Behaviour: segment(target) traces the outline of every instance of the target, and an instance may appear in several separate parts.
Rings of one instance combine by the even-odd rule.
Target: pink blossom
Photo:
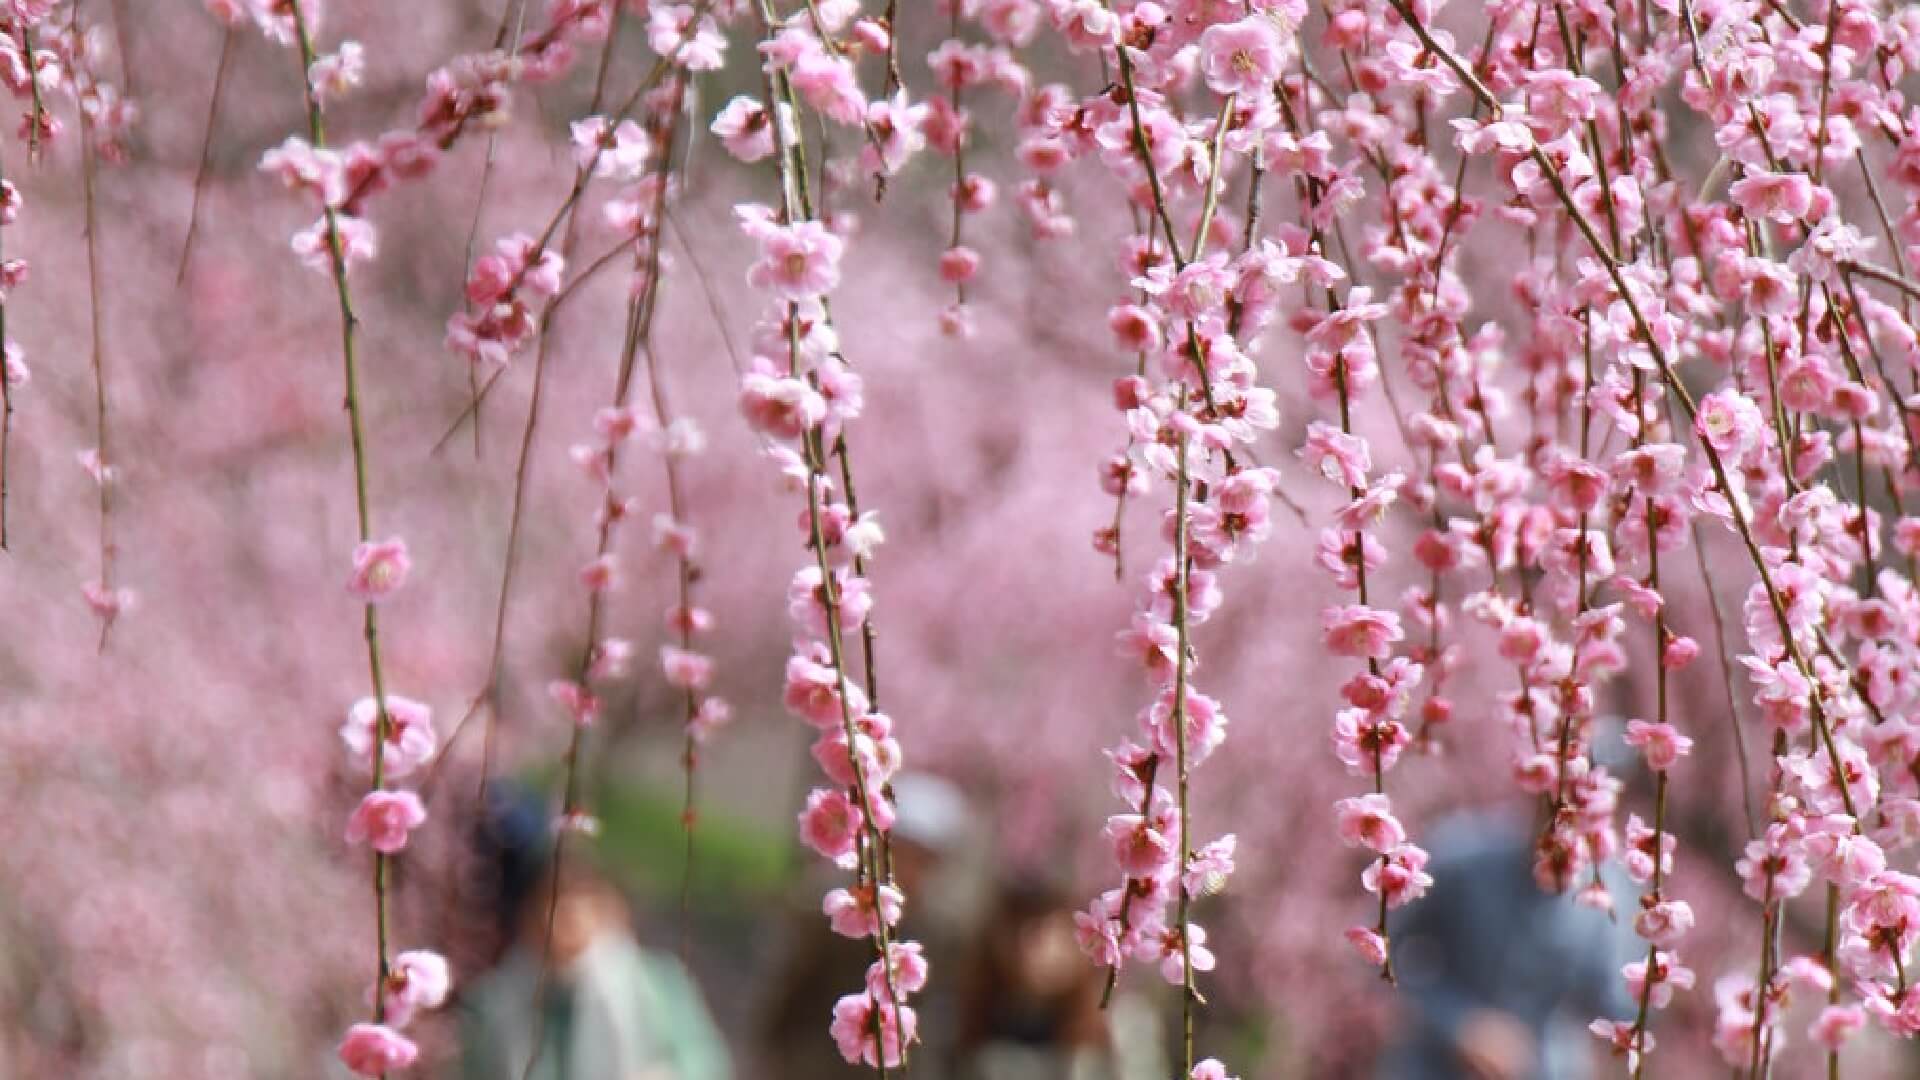
[[[1532,133],[1525,124],[1514,120],[1497,120],[1482,122],[1466,118],[1456,118],[1450,122],[1456,132],[1455,142],[1465,154],[1480,155],[1495,151],[1518,154],[1527,152],[1535,145]]]
[[[1769,829],[1765,838],[1750,841],[1746,846],[1744,855],[1735,866],[1742,879],[1745,893],[1753,899],[1762,900],[1770,895],[1776,898],[1789,898],[1799,895],[1812,880],[1812,870],[1800,844],[1789,841],[1779,825]]]
[[[1183,931],[1174,927],[1162,927],[1153,933],[1143,933],[1137,956],[1150,963],[1157,960],[1162,979],[1176,987],[1185,981],[1185,971],[1189,961],[1195,972],[1211,971],[1216,965],[1216,958],[1206,946],[1208,935],[1204,927],[1189,921]]]
[[[321,206],[338,206],[346,197],[344,168],[339,155],[331,150],[315,148],[305,140],[297,137],[289,137],[277,148],[267,151],[262,157],[260,169],[273,175],[289,188],[305,190],[313,194]]]
[[[1162,340],[1159,322],[1153,313],[1137,304],[1118,305],[1108,311],[1108,324],[1121,348],[1135,352],[1150,352],[1158,350]],[[1144,401],[1144,395],[1137,395],[1122,408],[1139,407]]]
[[[341,43],[335,53],[317,58],[309,68],[309,82],[316,100],[324,104],[343,95],[360,84],[364,75],[364,50],[358,42],[347,41]]]
[[[854,632],[864,623],[873,606],[871,588],[867,579],[854,573],[851,569],[834,569],[824,576],[818,566],[806,566],[797,571],[788,589],[788,614],[796,626],[820,640],[828,639],[830,628],[837,628],[842,634]],[[829,624],[829,596],[834,623]]]
[[[1751,171],[1745,177],[1732,183],[1728,192],[1735,203],[1748,213],[1783,224],[1791,224],[1808,215],[1813,203],[1814,186],[1808,177],[1801,173],[1774,173]]]
[[[1335,806],[1340,839],[1349,846],[1365,846],[1381,854],[1388,854],[1406,841],[1406,830],[1393,814],[1389,797],[1381,793],[1370,793],[1340,800]]]
[[[1392,643],[1404,638],[1398,614],[1358,604],[1327,608],[1323,611],[1324,645],[1334,655],[1383,660],[1389,655]]]
[[[844,246],[842,240],[817,221],[801,221],[789,226],[767,226],[760,231],[760,259],[750,268],[748,279],[754,287],[768,290],[781,299],[791,302],[812,299],[831,291],[839,282],[839,260]]]
[[[1189,860],[1183,880],[1190,894],[1197,896],[1211,895],[1222,891],[1236,868],[1235,855],[1238,845],[1237,835],[1229,834],[1203,845]]]
[[[427,815],[423,804],[417,795],[409,791],[376,790],[367,794],[350,817],[345,835],[349,843],[365,843],[382,854],[395,855],[406,847],[410,832],[424,823]]]
[[[125,587],[111,588],[98,581],[89,581],[82,586],[82,597],[96,617],[109,622],[135,606],[136,596],[133,590]]]
[[[446,1000],[451,984],[450,968],[445,958],[430,950],[408,950],[394,957],[384,992],[384,1000],[387,1022],[397,1028],[406,1027],[419,1010],[439,1008]]]
[[[1874,878],[1887,868],[1887,860],[1879,844],[1867,837],[1853,831],[1854,819],[1841,815],[1833,815],[1814,823],[1803,843],[1803,850],[1819,875],[1839,885],[1850,888]]]
[[[1835,1053],[1839,1052],[1844,1044],[1865,1025],[1866,1017],[1860,1006],[1844,1005],[1829,1005],[1824,1007],[1808,1029],[1808,1037],[1814,1042]]]
[[[1369,963],[1377,967],[1383,965],[1389,956],[1386,941],[1371,927],[1355,926],[1345,930],[1344,937],[1360,956]]]
[[[857,886],[853,889],[835,888],[824,897],[823,908],[835,933],[852,938],[872,937],[877,933],[883,919],[890,927],[898,922],[904,902],[904,895],[892,885],[873,886],[869,884]]]
[[[1837,282],[1841,265],[1860,261],[1874,245],[1874,241],[1864,236],[1858,228],[1836,216],[1827,216],[1816,225],[1803,244],[1788,259],[1789,268],[1815,282],[1825,284]]]
[[[898,1068],[906,1053],[906,1047],[917,1038],[917,1015],[912,1008],[885,1002],[876,1006],[875,996],[866,992],[841,997],[834,1007],[830,1033],[842,1055],[849,1064],[878,1067],[883,1061],[888,1068]],[[879,1014],[879,1038],[875,1036],[874,1017],[877,1006]]]
[[[792,84],[806,104],[822,115],[840,124],[858,125],[866,114],[868,103],[861,91],[857,74],[849,60],[828,54],[824,49],[807,52],[798,58],[791,71]]]
[[[1336,522],[1340,527],[1351,531],[1362,532],[1377,526],[1398,497],[1398,486],[1405,477],[1396,471],[1380,478],[1360,493],[1336,514]]]
[[[1175,674],[1178,650],[1178,632],[1173,626],[1147,612],[1136,612],[1130,628],[1117,636],[1120,655],[1142,661],[1154,682],[1165,684],[1172,681]]]
[[[341,1062],[356,1075],[364,1077],[381,1077],[392,1071],[410,1067],[418,1057],[418,1048],[413,1042],[392,1028],[382,1024],[356,1023],[349,1029],[338,1048],[337,1054]]]
[[[939,262],[940,275],[943,281],[953,284],[962,284],[972,280],[977,276],[980,264],[980,257],[974,249],[963,246],[955,246],[942,253]]]
[[[700,653],[665,644],[661,649],[662,670],[669,685],[686,690],[703,690],[712,678],[713,662],[711,658]]]
[[[936,82],[942,87],[951,90],[964,90],[984,82],[991,67],[990,59],[985,49],[957,40],[950,39],[942,43],[927,55],[927,65],[934,73]]]
[[[884,965],[877,959],[869,967],[865,982],[868,993],[877,1000],[887,1000],[891,994],[907,995],[917,993],[926,986],[929,975],[929,966],[924,956],[923,946],[918,942],[889,941],[888,946],[888,962]]]
[[[1863,1010],[1880,1022],[1881,1026],[1897,1037],[1910,1038],[1920,1034],[1920,996],[1908,992],[1896,1002],[1875,984],[1870,984],[1862,1003]]]
[[[1704,442],[1720,453],[1739,457],[1760,443],[1764,421],[1760,408],[1750,399],[1734,389],[1722,389],[1706,395],[1699,404],[1695,429]]]
[[[534,237],[524,233],[514,233],[497,240],[494,251],[477,258],[470,271],[466,287],[466,298],[476,306],[496,305],[510,301],[516,288],[523,287],[536,296],[552,296],[560,290],[565,261],[558,253],[540,248]],[[508,304],[516,316],[524,316],[523,310]]]
[[[1641,720],[1629,720],[1625,739],[1628,744],[1641,749],[1650,770],[1662,773],[1672,768],[1679,758],[1690,752],[1693,740],[1678,733],[1671,724],[1646,722]]]
[[[1625,964],[1622,972],[1630,996],[1636,1000],[1645,999],[1651,1008],[1662,1009],[1670,1005],[1675,992],[1689,990],[1695,985],[1696,977],[1693,971],[1675,962],[1673,952],[1655,952],[1651,967],[1645,959]]]
[[[616,126],[603,117],[595,116],[573,122],[571,129],[575,163],[583,172],[590,169],[594,177],[626,181],[636,180],[644,174],[653,149],[650,139],[642,128],[632,119],[621,120]]]
[[[720,697],[708,696],[701,700],[693,717],[687,722],[687,733],[698,743],[705,743],[720,729],[726,726],[732,718],[732,706]]]
[[[846,717],[858,719],[866,715],[868,706],[864,691],[855,683],[843,681],[829,664],[821,662],[825,658],[797,655],[787,661],[784,703],[788,710],[817,728],[838,728]]]
[[[1635,918],[1634,925],[1636,933],[1661,949],[1673,949],[1694,926],[1694,917],[1690,907],[1685,901],[1666,900],[1656,903],[1642,910]]]
[[[1110,816],[1106,826],[1106,834],[1112,846],[1116,865],[1129,879],[1144,879],[1157,878],[1175,865],[1175,835],[1157,826],[1162,823],[1136,814]]]
[[[1367,891],[1384,897],[1389,908],[1397,908],[1420,898],[1433,883],[1433,877],[1424,870],[1429,856],[1424,850],[1413,844],[1403,844],[1369,865],[1362,875],[1362,882]]]
[[[600,709],[600,700],[590,689],[576,681],[563,679],[550,681],[547,686],[548,695],[566,711],[571,722],[578,727],[590,727],[597,721]]]
[[[990,208],[997,200],[998,186],[989,178],[976,173],[968,173],[955,184],[950,196],[958,209],[967,214],[979,214]]]
[[[330,236],[337,235],[342,268],[350,271],[355,264],[373,259],[378,253],[377,232],[372,224],[360,218],[345,214],[335,214],[331,230],[327,218],[318,219],[308,228],[296,234],[291,241],[292,251],[311,269],[327,275],[334,272],[335,262]]]
[[[0,375],[8,387],[23,387],[31,383],[31,370],[25,359],[22,351],[15,342],[7,341],[4,347],[4,365]],[[0,292],[0,300],[5,297]]]
[[[1615,1054],[1626,1058],[1629,1071],[1635,1067],[1641,1055],[1650,1051],[1657,1045],[1651,1032],[1638,1028],[1632,1021],[1614,1021],[1603,1019],[1593,1019],[1587,1027],[1596,1037],[1609,1044]]]
[[[862,18],[855,21],[851,32],[861,45],[871,52],[884,53],[890,46],[892,39],[890,28],[878,21],[870,18]]]
[[[1074,918],[1077,941],[1082,951],[1094,964],[1104,967],[1117,967],[1122,961],[1122,951],[1117,937],[1118,923],[1097,900],[1092,910],[1076,912]]]
[[[657,55],[674,57],[678,63],[691,71],[714,71],[723,66],[726,43],[711,15],[698,14],[701,9],[689,4],[661,4],[649,6],[647,29],[649,46]]]
[[[870,173],[891,175],[903,169],[926,144],[923,128],[928,110],[926,105],[911,103],[905,90],[901,88],[891,99],[871,101],[866,107],[866,125],[874,140],[862,147],[861,165]]]
[[[1229,720],[1217,700],[1188,688],[1183,699],[1183,724],[1176,725],[1174,687],[1166,684],[1146,713],[1146,727],[1153,739],[1155,749],[1168,758],[1176,757],[1177,742],[1184,735],[1187,757],[1191,766],[1198,766],[1225,741]]]
[[[370,603],[384,599],[403,586],[412,566],[405,542],[397,537],[384,541],[362,543],[356,546],[353,557],[353,570],[348,589],[355,596]]]
[[[386,698],[387,735],[382,754],[384,775],[389,779],[400,779],[409,775],[431,758],[437,746],[437,736],[433,726],[431,709],[423,703],[389,693]],[[356,761],[364,767],[370,765],[380,711],[370,696],[357,701],[349,711],[347,720],[340,730],[341,737]]]
[[[744,163],[753,163],[772,155],[775,149],[774,122],[772,115],[762,103],[749,96],[737,95],[723,107],[712,122],[711,131],[734,158]]]
[[[1625,827],[1626,849],[1622,855],[1622,862],[1630,877],[1637,883],[1645,883],[1653,878],[1657,870],[1663,876],[1672,874],[1673,853],[1678,841],[1670,832],[1662,831],[1658,833],[1646,826],[1638,814],[1630,814]]]
[[[1268,93],[1278,78],[1285,63],[1284,42],[1273,20],[1257,15],[1231,23],[1217,24],[1207,28],[1200,37],[1202,71],[1209,88],[1220,95],[1235,94],[1258,95]]]
[[[1136,282],[1145,291],[1157,297],[1175,317],[1196,321],[1219,311],[1226,301],[1233,277],[1222,255],[1207,259],[1193,262],[1177,270],[1166,264],[1156,266]]]
[[[770,437],[790,441],[798,441],[805,431],[825,418],[827,404],[817,391],[799,379],[778,377],[758,371],[743,376],[740,407],[752,429]]]
[[[825,858],[839,862],[855,852],[865,817],[859,807],[840,790],[816,788],[809,794],[805,808],[799,816],[801,838],[810,847]]]
[[[1354,775],[1372,775],[1392,769],[1403,751],[1412,740],[1404,725],[1396,720],[1377,718],[1364,709],[1350,708],[1336,714],[1332,737],[1336,754]]]
[[[580,569],[578,576],[580,583],[590,592],[604,592],[616,589],[623,583],[618,556],[612,553],[606,553],[596,557]]]
[[[1307,441],[1300,454],[1310,467],[1330,481],[1349,489],[1365,487],[1373,463],[1365,439],[1343,433],[1337,428],[1319,421],[1309,423]]]
[[[1681,636],[1669,640],[1662,652],[1660,663],[1672,671],[1686,668],[1699,655],[1700,646],[1693,638]]]

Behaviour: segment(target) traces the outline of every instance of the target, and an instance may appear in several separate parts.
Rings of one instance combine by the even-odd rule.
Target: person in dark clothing
[[[461,1052],[453,1076],[463,1080],[729,1080],[730,1058],[697,986],[676,957],[642,947],[634,933],[632,912],[622,891],[592,864],[588,852],[571,849],[557,867],[543,800],[505,785],[497,790],[479,838],[494,875],[493,889],[505,947],[493,967],[461,987],[455,1005],[460,1018]]]
[[[1385,1056],[1381,1080],[1572,1080],[1588,1077],[1595,1042],[1584,1028],[1593,1018],[1631,1019],[1634,1005],[1625,989],[1620,968],[1633,958],[1635,943],[1626,921],[1540,888],[1533,876],[1533,836],[1522,813],[1476,812],[1445,820],[1431,834],[1429,870],[1435,882],[1425,897],[1396,912],[1389,925],[1399,986],[1408,1011],[1402,1042]],[[1631,885],[1611,877],[1604,879],[1619,906],[1633,903]]]
[[[845,1063],[828,1032],[834,1004],[841,996],[859,991],[875,958],[873,942],[833,934],[820,908],[821,889],[810,881],[784,929],[787,950],[767,998],[761,1005],[758,1039],[761,1075],[791,1080],[839,1080],[873,1076],[872,1068]],[[944,1080],[953,1037],[954,935],[931,908],[928,891],[947,856],[961,843],[968,819],[965,800],[951,784],[931,776],[907,774],[892,782],[898,815],[889,839],[894,880],[908,898],[903,937],[921,942],[931,975],[928,987],[911,1002],[918,1016],[918,1044],[908,1048],[914,1080]]]
[[[1077,945],[1073,919],[1074,910],[1059,890],[1026,878],[1003,886],[962,976],[957,1075],[963,1080],[1158,1080],[1166,1075],[1156,1015],[1128,992],[1119,993],[1106,1011],[1100,1007],[1105,971],[1089,964]]]

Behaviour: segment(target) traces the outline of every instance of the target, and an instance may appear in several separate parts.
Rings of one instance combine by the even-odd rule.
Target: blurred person
[[[918,1040],[908,1048],[911,1075],[918,1080],[944,1080],[953,1047],[955,917],[934,900],[942,892],[935,885],[966,839],[970,811],[965,796],[947,780],[924,774],[901,774],[890,782],[897,814],[888,840],[894,879],[907,898],[901,937],[920,942],[929,967],[929,984],[911,1003],[918,1016]],[[846,994],[859,992],[876,954],[871,939],[849,939],[833,932],[819,904],[824,888],[810,877],[784,929],[787,950],[771,981],[771,993],[761,1007],[758,1038],[762,1075],[787,1080],[829,1080],[872,1075],[872,1068],[847,1064],[827,1032],[835,1003]]]
[[[1379,1074],[1383,1080],[1583,1080],[1603,1048],[1585,1027],[1593,1018],[1632,1020],[1636,1004],[1626,991],[1620,968],[1635,957],[1636,942],[1626,919],[1541,888],[1534,876],[1535,835],[1525,808],[1464,812],[1441,820],[1430,834],[1428,870],[1435,880],[1428,893],[1389,918],[1393,960],[1405,1014],[1400,1045],[1388,1051]],[[1635,890],[1610,864],[1601,872],[1616,905],[1632,905]]]
[[[1037,881],[1021,880],[1002,887],[962,982],[961,1027],[955,1073],[957,1080],[1161,1080],[1167,1075],[1157,1016],[1131,993],[1117,992],[1106,1010],[1100,1007],[1106,972],[1089,964],[1076,939],[1073,908],[1060,891]]]
[[[729,1058],[697,987],[677,959],[641,948],[632,931],[632,912],[622,892],[577,855],[564,861],[555,880],[550,863],[542,873],[518,875],[519,888],[509,895],[516,935],[499,966],[467,987],[461,995],[461,1080],[728,1080]]]

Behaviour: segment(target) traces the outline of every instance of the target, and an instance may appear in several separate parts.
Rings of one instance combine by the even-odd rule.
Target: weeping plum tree
[[[1397,979],[1391,916],[1434,886],[1420,824],[1454,790],[1500,783],[1536,808],[1535,883],[1630,922],[1644,952],[1619,972],[1636,1011],[1591,1026],[1634,1077],[1665,1055],[1763,1077],[1802,1036],[1836,1076],[1849,1040],[1920,1033],[1909,968],[1920,927],[1920,598],[1917,594],[1920,376],[1920,112],[1905,97],[1920,56],[1920,11],[1871,0],[1536,0],[1454,5],[1400,0],[559,0],[423,5],[409,27],[338,0],[208,0],[206,15],[98,0],[11,0],[0,7],[0,73],[22,117],[0,145],[1,549],[25,701],[0,741],[24,777],[9,806],[87,823],[27,914],[56,922],[98,1027],[140,1033],[80,1055],[104,1076],[132,1061],[252,1062],[241,994],[262,963],[224,961],[201,1010],[158,1021],[133,1007],[105,927],[52,901],[141,858],[60,762],[103,762],[196,812],[150,826],[187,836],[271,782],[275,811],[243,815],[246,848],[323,826],[276,871],[352,898],[260,920],[262,949],[354,951],[351,966],[305,965],[339,1060],[359,1076],[401,1075],[429,1058],[413,1027],[457,982],[407,890],[431,879],[444,792],[544,756],[560,775],[552,875],[595,834],[591,737],[649,685],[668,688],[689,869],[697,865],[701,760],[735,715],[791,714],[811,750],[796,836],[837,871],[821,919],[871,952],[871,969],[821,1019],[821,1037],[881,1076],[912,1073],[927,964],[891,850],[898,772],[927,764],[1002,792],[1005,848],[1055,828],[1100,890],[1075,920],[1090,965],[1176,988],[1178,1076],[1225,1080],[1228,1047],[1208,1045],[1209,983],[1315,1026],[1370,1009],[1359,971]],[[220,703],[190,599],[207,580],[290,661],[273,702],[334,743],[189,716],[175,738],[245,748],[220,782],[131,722],[130,686]],[[235,557],[236,518],[176,485],[235,474],[276,479],[244,513],[265,522],[305,504],[351,508]],[[160,373],[151,346],[178,263],[176,315],[240,320],[224,351]],[[43,734],[65,685],[98,721],[69,752]],[[965,465],[970,443],[1014,446],[1015,471]],[[1617,715],[1631,760],[1595,753]],[[1348,988],[1300,1001],[1302,969]],[[1276,652],[1305,674],[1274,702]],[[209,713],[261,713],[242,693]]]

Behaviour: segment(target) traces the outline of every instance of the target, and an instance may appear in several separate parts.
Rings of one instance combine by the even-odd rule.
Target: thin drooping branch
[[[476,185],[474,205],[465,240],[462,261],[462,297],[466,276],[473,264],[476,245],[485,210],[498,147],[499,129],[488,131],[480,175]],[[492,44],[496,50],[507,44],[509,55],[518,55],[524,30],[527,7],[526,0],[514,0],[504,13]],[[467,372],[470,409],[474,414],[472,447],[475,459],[479,459],[482,452],[482,426],[479,416],[480,383],[477,368],[470,365]],[[612,46],[618,35],[623,8],[616,7],[609,28],[595,85],[593,110],[597,110],[604,87]],[[507,43],[511,26],[511,41]]]
[[[328,204],[323,211],[330,269],[340,321],[341,368],[353,470],[357,539],[364,545],[374,537],[370,490],[371,460],[366,434],[357,345],[358,320],[349,283],[346,253],[337,210]],[[380,792],[386,785],[386,748],[393,729],[383,668],[376,603],[369,599],[363,606],[362,631],[375,719],[372,736],[370,792]],[[374,1022],[385,1021],[391,960],[389,942],[389,855],[376,849],[373,854],[372,888],[375,917]],[[317,58],[300,0],[286,0],[295,25],[309,140],[316,149],[327,145],[323,111],[308,74]]]
[[[1672,365],[1617,260],[1567,188],[1555,163],[1536,145],[1529,142],[1529,156],[1539,165],[1557,200],[1607,274],[1664,383],[1691,425],[1698,422],[1698,407]],[[1758,574],[1779,627],[1788,657],[1803,678],[1811,680],[1814,671],[1798,644],[1783,599],[1773,579],[1772,570],[1758,546],[1719,452],[1709,442],[1700,441],[1718,489],[1726,494],[1727,515],[1741,539]],[[1449,49],[1435,41],[1419,18],[1400,0],[1387,0],[1429,51],[1443,61],[1476,95],[1496,120],[1503,114],[1500,102]],[[1813,701],[1812,713],[1816,732],[1832,760],[1840,760],[1818,698]],[[1839,789],[1849,814],[1858,820],[1847,779],[1841,775]]]
[[[7,337],[7,295],[9,291],[0,286],[0,551],[10,552],[8,506],[10,495],[10,485],[14,404],[13,398],[16,375],[14,352]],[[0,221],[0,262],[4,261],[4,235],[11,222]],[[7,184],[4,167],[0,167],[0,190]]]
[[[539,980],[542,991],[553,977],[553,936],[569,833],[595,827],[583,801],[581,760],[584,736],[599,710],[593,684],[620,671],[626,643],[603,636],[607,597],[613,582],[615,528],[631,514],[627,503],[616,490],[622,435],[609,431],[596,468],[605,485],[597,515],[597,546],[587,574],[603,574],[590,584],[583,653],[565,697],[574,717],[565,757],[561,817],[549,873],[545,934]],[[660,252],[664,243],[664,209],[688,79],[686,71],[675,68],[669,100],[660,112],[666,117],[651,175],[653,199],[645,227],[629,248],[638,288],[631,291],[611,402],[603,414],[620,430],[634,428],[629,403],[639,352],[649,351],[649,379],[657,379],[650,341],[662,289]],[[692,851],[692,729],[698,709],[692,686],[687,687],[688,763],[687,860],[690,874]],[[683,644],[690,644],[689,565],[683,562],[680,571]],[[548,1035],[544,1013],[536,1026],[534,1044],[521,1076],[530,1078]],[[669,455],[669,481],[676,522],[682,519],[676,477]],[[664,413],[663,392],[656,381],[652,388],[656,412]],[[516,517],[525,483],[523,442],[522,471],[516,485]],[[532,412],[526,439],[531,440]]]
[[[114,622],[125,606],[124,594],[114,583],[116,549],[113,518],[113,495],[119,472],[110,442],[108,376],[103,326],[103,286],[100,272],[99,219],[97,208],[98,161],[88,84],[81,81],[86,66],[76,61],[74,76],[80,100],[82,182],[89,307],[90,358],[93,381],[96,442],[88,465],[97,486],[98,514],[98,577],[87,588],[87,596],[101,622],[97,651],[104,653]],[[76,42],[80,40],[78,25],[80,4],[74,3],[71,32]]]
[[[492,770],[498,715],[499,686],[503,671],[506,633],[532,459],[555,334],[555,321],[569,290],[583,285],[596,271],[624,250],[618,245],[603,262],[590,265],[584,273],[577,274],[569,287],[551,298],[540,316],[528,407],[519,444],[495,614],[484,682],[440,752],[443,761],[474,714],[484,710],[483,752],[479,776],[479,804],[484,807]],[[621,18],[621,8],[616,8],[598,63],[589,116],[599,109],[612,63]],[[573,192],[558,213],[565,227],[557,251],[563,267],[572,254],[577,237],[578,215],[572,212],[586,185],[578,174]],[[475,428],[475,450],[479,452],[479,409],[484,392],[494,384],[491,378],[484,389],[473,383],[470,401],[471,415]],[[517,282],[543,257],[546,240],[544,236],[515,274]],[[459,426],[457,422],[433,449],[438,450]],[[476,366],[469,364],[469,377],[475,377]],[[474,221],[477,228],[480,210],[477,204]],[[506,372],[503,366],[493,378]],[[472,263],[470,251],[465,265]],[[493,143],[489,140],[489,161]]]
[[[175,279],[176,286],[184,283],[197,237],[205,190],[211,176],[213,150],[220,111],[220,104],[232,56],[239,38],[236,28],[229,24],[222,30],[222,41],[209,98],[203,138],[195,174],[188,222]]]
[[[547,219],[534,241],[522,267],[500,291],[505,296],[512,297],[522,285],[526,274],[549,249],[555,237],[583,197],[607,148],[600,143],[579,163],[567,194]],[[704,13],[711,0],[699,0],[688,26],[669,54],[658,58],[629,93],[605,118],[609,131],[633,115],[645,96],[673,69],[675,56],[685,49],[694,32],[694,24]],[[489,395],[499,381],[502,371],[496,371],[480,385],[475,396],[449,426],[448,432],[435,447],[442,445],[468,421],[477,421]]]

